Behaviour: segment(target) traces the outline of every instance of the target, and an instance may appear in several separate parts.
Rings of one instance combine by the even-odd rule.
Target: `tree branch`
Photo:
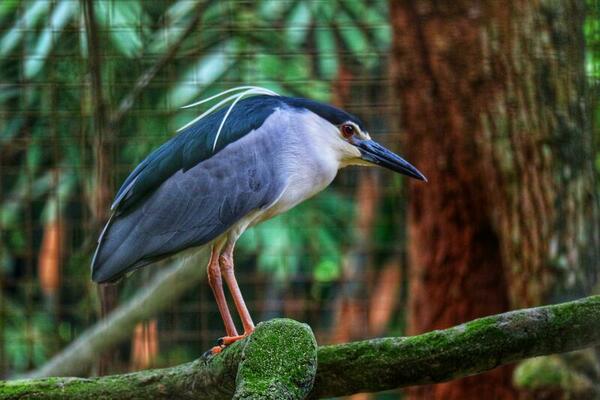
[[[408,386],[441,382],[483,372],[505,364],[531,357],[575,350],[600,344],[600,296],[593,296],[576,301],[555,305],[515,311],[479,319],[451,328],[411,337],[389,337],[318,348],[318,369],[309,398],[338,396],[361,392],[378,391]],[[306,389],[306,376],[297,371],[301,369],[310,372],[311,357],[310,342],[294,320],[274,320],[259,325],[256,332],[249,338],[233,344],[217,356],[204,356],[193,362],[170,368],[88,379],[78,378],[57,378],[11,381],[0,384],[0,397],[9,399],[44,398],[84,399],[111,398],[143,399],[198,398],[204,396],[216,399],[228,399],[241,387],[245,377],[238,370],[238,364],[250,361],[273,373],[271,382],[295,382]],[[248,344],[258,338],[259,345],[252,351],[246,351]],[[304,360],[291,368],[286,359]],[[259,375],[256,368],[248,373],[249,378]],[[261,398],[269,398],[269,390]]]
[[[366,391],[378,391],[407,386],[437,383],[480,373],[527,358],[576,350],[600,344],[600,296],[592,296],[581,300],[555,305],[519,310],[478,319],[448,329],[435,331],[412,337],[379,339],[319,348],[319,368],[312,397],[337,396]]]
[[[113,135],[107,127],[108,120],[107,115],[107,106],[104,97],[102,79],[102,56],[100,52],[100,42],[95,14],[94,4],[93,0],[84,0],[83,5],[87,48],[88,54],[88,66],[91,94],[91,100],[93,107],[93,114],[94,128],[93,143],[95,154],[95,183],[93,193],[93,207],[94,223],[99,226],[106,220],[111,198],[111,179],[109,171],[111,148],[113,144]]]
[[[156,275],[149,284],[126,303],[117,308],[104,319],[99,321],[84,332],[74,341],[40,368],[21,376],[25,378],[40,378],[52,376],[66,376],[81,375],[85,373],[96,359],[99,353],[129,339],[136,323],[154,316],[179,298],[190,289],[200,283],[205,276],[206,251],[204,250],[192,256],[178,258]]]

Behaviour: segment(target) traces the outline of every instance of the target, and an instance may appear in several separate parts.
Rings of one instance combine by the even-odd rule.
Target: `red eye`
[[[354,127],[352,125],[348,124],[344,124],[341,128],[342,135],[347,139],[348,139],[354,135],[355,131]]]

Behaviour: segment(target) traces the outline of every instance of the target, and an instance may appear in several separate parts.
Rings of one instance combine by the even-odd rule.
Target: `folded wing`
[[[232,143],[212,157],[185,171],[179,170],[165,180],[159,187],[133,207],[114,214],[101,236],[92,265],[92,279],[97,282],[115,281],[125,273],[190,247],[202,245],[217,237],[250,212],[268,206],[280,195],[284,184],[278,173],[275,158],[263,155],[277,153],[273,148],[279,144],[275,137],[263,127]]]

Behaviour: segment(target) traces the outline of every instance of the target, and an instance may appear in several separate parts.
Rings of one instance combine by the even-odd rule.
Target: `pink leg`
[[[246,306],[237,282],[234,273],[233,250],[235,244],[229,241],[226,246],[219,259],[222,274],[232,296],[237,310],[244,328],[244,336],[251,334],[254,330],[254,324]]]
[[[219,256],[220,248],[215,244],[212,249],[211,256],[207,269],[208,273],[208,281],[217,303],[218,308],[225,326],[225,329],[228,336],[237,336],[238,334],[236,328],[229,310],[223,289],[221,276],[221,272],[219,264]]]

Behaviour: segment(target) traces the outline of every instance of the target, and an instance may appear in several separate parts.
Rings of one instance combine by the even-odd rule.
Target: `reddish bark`
[[[44,232],[38,259],[38,276],[41,290],[45,296],[50,297],[55,296],[60,288],[61,278],[61,264],[62,256],[63,234],[64,233],[63,224],[59,217],[47,223],[44,228]]]
[[[157,319],[151,319],[151,320],[138,323],[134,330],[131,348],[132,348],[131,353],[130,370],[135,371],[151,367],[154,363],[159,353],[158,328],[158,323]]]
[[[396,257],[392,257],[384,266],[376,278],[368,306],[369,314],[368,328],[370,337],[378,337],[384,335],[395,312],[397,312],[396,306],[401,293],[402,276],[400,262]]]
[[[409,158],[429,177],[429,184],[411,183],[409,215],[410,295],[409,333],[416,334],[453,325],[484,315],[499,313],[511,307],[533,306],[570,292],[583,292],[594,273],[593,261],[598,255],[598,204],[593,193],[594,181],[589,132],[586,125],[582,35],[581,2],[576,0],[554,3],[519,1],[506,2],[465,0],[452,2],[430,0],[390,2],[394,34],[392,75],[406,135]],[[518,393],[511,387],[511,368],[503,368],[484,375],[440,385],[418,388],[410,391],[410,399],[516,398]]]

